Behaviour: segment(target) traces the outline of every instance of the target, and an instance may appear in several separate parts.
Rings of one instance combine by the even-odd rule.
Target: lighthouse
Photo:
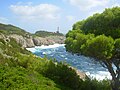
[[[57,27],[57,29],[56,33],[59,33],[59,29],[61,28]]]

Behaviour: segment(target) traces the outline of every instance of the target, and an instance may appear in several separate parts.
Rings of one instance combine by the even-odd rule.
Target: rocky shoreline
[[[48,45],[52,45],[56,43],[60,44],[64,44],[65,38],[64,36],[54,36],[44,37],[46,38],[35,36],[37,37],[28,36],[30,37],[24,37],[21,35],[14,34],[8,35],[7,36],[3,34],[0,33],[0,39],[3,39],[7,41],[8,40],[10,40],[10,38],[14,38],[17,42],[18,43],[22,45],[22,47],[27,48],[36,47],[34,46]],[[85,73],[78,70],[70,66],[69,68],[70,68],[74,69],[79,77],[84,80],[86,78],[86,74]]]
[[[7,36],[3,34],[0,34],[0,38],[4,39],[9,40],[9,38],[14,38],[18,43],[22,45],[22,47],[27,48],[38,46],[45,45],[52,45],[56,43],[60,44],[64,44],[65,38],[65,36],[50,36],[46,37],[42,38],[44,37],[33,36],[35,37],[31,36],[24,36],[15,34],[7,35]]]

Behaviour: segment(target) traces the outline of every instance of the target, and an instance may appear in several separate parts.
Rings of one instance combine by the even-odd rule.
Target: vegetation
[[[92,16],[91,16],[85,20],[81,21],[78,22],[73,25],[73,30],[81,30],[87,34],[90,33],[95,33],[93,34],[98,35],[105,34],[106,36],[110,36],[114,38],[114,39],[119,38],[120,38],[120,7],[116,7],[112,8],[104,9],[106,10],[102,13],[101,14],[97,13]]]
[[[24,30],[20,28],[9,24],[7,25],[0,23],[0,33],[2,33],[6,35],[13,34],[21,35],[25,37],[29,37],[28,38],[31,36],[37,36],[42,37],[55,36],[64,36],[62,33],[56,32],[40,31],[38,31],[33,34],[30,33],[25,31],[26,30]]]
[[[7,35],[12,34],[16,34],[24,36],[30,35],[31,34],[22,29],[18,27],[8,24],[9,25],[1,24],[0,22],[0,33],[6,34]]]
[[[37,57],[26,50],[20,47],[22,46],[18,45],[14,39],[6,40],[1,39],[0,42],[0,89],[3,90],[21,90],[37,90],[49,90],[47,89],[54,90],[62,90],[66,89],[69,90],[69,87],[55,83],[52,79],[50,79],[43,74],[42,73],[44,69],[45,71],[45,64],[50,62],[45,58],[44,59],[42,58]]]
[[[77,23],[73,25],[73,29],[77,29],[78,30],[73,30],[68,32],[66,36],[67,38],[65,42],[66,46],[66,50],[72,53],[82,54],[88,56],[93,57],[99,61],[103,66],[107,68],[110,73],[112,77],[111,85],[112,89],[113,90],[120,90],[120,35],[120,20],[120,7],[113,7],[115,8],[107,9],[101,14],[96,14],[92,16],[85,20],[78,22]],[[102,35],[103,34],[105,35]]]
[[[88,79],[84,80],[80,79],[75,70],[71,68],[67,65],[61,62],[59,63],[52,60],[48,60],[47,58],[43,58],[37,57],[28,51],[24,48],[21,48],[21,45],[17,44],[17,43],[14,39],[10,38],[12,39],[0,39],[0,90],[49,90],[47,89],[52,90],[93,90],[93,88],[96,90],[110,90],[110,86],[109,81],[102,81],[98,82],[97,80],[92,80]]]
[[[54,32],[42,31],[37,31],[35,34],[35,36],[43,37],[52,36],[65,36],[63,34],[58,32]]]

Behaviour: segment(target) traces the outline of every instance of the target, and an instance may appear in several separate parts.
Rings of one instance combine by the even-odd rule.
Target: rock
[[[47,39],[45,38],[39,37],[35,37],[34,36],[33,41],[36,46],[47,45],[49,45],[49,43]]]
[[[15,34],[7,35],[7,36],[3,34],[0,33],[0,38],[4,39],[5,40],[9,40],[9,38],[14,38],[17,42],[18,43],[22,45],[22,47],[26,47],[24,48],[29,47],[31,47],[45,45],[52,45],[56,43],[60,44],[64,44],[65,38],[64,36],[51,36],[43,38],[44,37],[37,37],[39,36],[33,37],[31,36],[27,37],[20,35]]]
[[[26,47],[34,47],[35,45],[32,38],[27,38],[25,39],[26,43]]]
[[[63,44],[65,39],[65,37],[63,36],[51,36],[43,38],[44,37],[37,37],[39,36],[35,37],[34,36],[33,41],[36,46],[45,45],[52,45],[56,43],[61,44]]]
[[[85,73],[78,70],[76,70],[76,72],[79,76],[81,79],[85,80],[85,79],[87,76]]]
[[[29,47],[31,47],[45,45],[52,45],[56,43],[60,44],[64,44],[65,37],[63,36],[54,36],[44,37],[46,38],[35,36],[37,37],[28,36],[30,37],[24,37],[21,35],[14,34],[8,35],[7,36],[3,34],[0,33],[0,38],[1,38],[5,40],[9,40],[9,38],[13,38],[19,43],[23,46],[21,47],[26,47],[24,48]]]
[[[49,40],[54,41],[53,45],[55,43],[61,44],[64,44],[65,38],[64,36],[48,36],[50,37],[45,37]]]
[[[23,46],[21,47],[26,47],[25,38],[24,40],[23,36],[14,34],[7,36],[10,38],[14,38],[17,42],[18,43],[19,43]]]
[[[69,68],[74,69],[79,77],[84,80],[86,79],[87,75],[83,72],[79,70],[78,70],[75,68],[71,66],[69,66]]]
[[[34,47],[35,46],[33,41],[32,38],[33,37],[27,38],[20,35],[13,34],[8,36],[9,38],[13,38],[19,43],[23,46],[21,47]]]

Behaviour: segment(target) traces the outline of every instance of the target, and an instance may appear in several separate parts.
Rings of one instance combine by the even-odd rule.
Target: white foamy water
[[[64,44],[53,44],[55,45],[51,45],[45,46],[46,45],[39,46],[35,46],[35,48],[42,49],[46,49],[55,48],[66,45]]]
[[[89,75],[87,71],[86,75],[93,79],[96,78],[98,80],[108,79],[112,79],[112,78],[109,72],[103,71],[99,71],[93,74],[90,74],[89,72]]]
[[[53,44],[55,45],[50,45],[46,46],[46,45],[37,46],[30,48],[26,48],[27,50],[33,52],[33,53],[37,51],[39,49],[46,49],[55,48],[66,45],[64,44]]]
[[[31,48],[25,48],[30,51],[36,55],[42,57],[44,57],[44,55],[47,55],[48,58],[56,58],[56,59],[58,62],[63,61],[67,62],[67,63],[83,72],[87,73],[85,74],[87,75],[91,78],[96,78],[97,80],[110,79],[111,79],[111,76],[107,69],[102,67],[99,63],[99,62],[96,61],[92,58],[86,57],[82,55],[78,56],[74,54],[74,55],[68,52],[66,52],[64,45],[66,44],[55,44],[53,45],[46,46],[42,45],[43,46],[38,46]]]
[[[27,50],[33,53],[36,52],[36,48],[34,47],[32,48],[26,48]]]

